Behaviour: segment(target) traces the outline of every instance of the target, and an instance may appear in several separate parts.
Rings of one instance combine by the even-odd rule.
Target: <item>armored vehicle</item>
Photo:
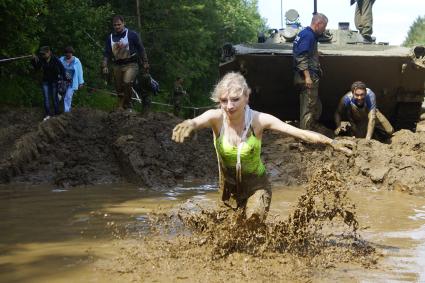
[[[333,127],[333,116],[340,99],[349,89],[352,83],[359,80],[363,81],[376,93],[378,109],[385,114],[396,129],[405,128],[414,130],[420,115],[422,103],[424,99],[425,71],[425,46],[418,46],[411,48],[390,45],[383,43],[373,43],[365,42],[362,36],[356,31],[350,30],[347,23],[340,23],[338,30],[327,30],[319,41],[320,62],[324,73],[320,83],[319,94],[323,107],[321,121],[329,127]],[[252,90],[250,102],[254,109],[270,113],[284,120],[299,120],[299,99],[293,81],[293,66],[292,43],[297,33],[301,28],[296,18],[298,14],[295,10],[291,10],[286,13],[287,19],[285,29],[273,30],[268,38],[260,36],[258,43],[232,45],[228,44],[223,46],[222,61],[219,68],[221,76],[230,71],[237,71],[243,74]]]

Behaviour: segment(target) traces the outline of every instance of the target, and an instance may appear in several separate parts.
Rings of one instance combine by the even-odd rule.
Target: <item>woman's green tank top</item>
[[[260,156],[261,152],[261,142],[252,132],[245,142],[242,147],[241,154],[241,162],[242,174],[254,174],[258,176],[264,175],[266,171],[265,167],[261,160]],[[238,147],[230,144],[224,137],[224,135],[220,135],[219,137],[215,139],[214,144],[221,165],[228,169],[235,169],[237,161],[237,155]]]

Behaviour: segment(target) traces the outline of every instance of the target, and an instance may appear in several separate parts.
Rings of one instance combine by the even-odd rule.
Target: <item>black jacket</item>
[[[49,61],[47,62],[44,58],[40,57],[38,61],[37,61],[33,59],[31,62],[35,69],[42,69],[43,73],[43,79],[42,77],[43,82],[57,82],[59,77],[65,77],[65,71],[64,67],[60,61],[56,56],[52,55]]]

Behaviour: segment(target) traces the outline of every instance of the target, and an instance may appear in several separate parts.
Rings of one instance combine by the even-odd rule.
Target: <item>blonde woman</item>
[[[214,143],[219,165],[219,182],[222,201],[227,205],[236,208],[243,208],[247,219],[265,220],[271,201],[271,186],[267,176],[265,167],[260,158],[262,136],[265,129],[275,130],[311,143],[331,145],[334,149],[349,154],[353,153],[347,146],[352,145],[350,141],[339,142],[318,133],[297,128],[288,124],[269,114],[251,110],[248,104],[251,91],[242,75],[232,72],[225,75],[215,88],[212,94],[211,99],[219,104],[219,109],[209,110],[194,119],[185,120],[173,129],[172,140],[181,143],[195,130],[203,128],[212,128],[214,136]]]

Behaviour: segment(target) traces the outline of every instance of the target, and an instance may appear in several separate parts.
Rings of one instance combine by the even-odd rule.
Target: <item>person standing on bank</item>
[[[300,89],[300,128],[310,130],[314,129],[318,125],[318,121],[321,115],[322,107],[318,94],[319,82],[322,72],[319,61],[318,44],[318,37],[325,31],[328,21],[327,17],[324,14],[318,13],[313,16],[310,26],[302,30],[296,37],[293,44],[293,53],[295,73],[294,80],[295,85]]]
[[[54,115],[59,115],[59,99],[57,91],[57,84],[59,79],[64,77],[65,73],[64,67],[57,57],[53,55],[52,51],[49,46],[44,46],[40,48],[38,56],[34,55],[31,62],[35,69],[41,69],[43,73],[42,82],[42,87],[44,104],[45,116],[43,120],[44,122],[51,117],[52,113],[50,109],[50,104],[51,98],[53,101],[54,111]]]
[[[114,32],[109,35],[105,43],[104,58],[102,64],[102,70],[105,75],[109,72],[108,66],[108,62],[112,60],[113,66],[113,74],[115,82],[115,86],[118,97],[118,109],[131,109],[131,105],[132,87],[139,70],[138,64],[141,63],[145,71],[148,72],[149,66],[147,56],[142,42],[139,36],[136,32],[126,28],[124,20],[122,16],[118,15],[113,17],[113,24]]]
[[[341,120],[348,120],[353,135],[358,138],[366,138],[366,140],[370,140],[373,136],[375,127],[388,136],[391,136],[394,131],[393,127],[383,114],[379,111],[377,107],[375,94],[371,89],[367,88],[365,83],[361,81],[356,81],[351,85],[351,90],[342,97],[335,113],[335,122],[337,127],[335,131],[336,136],[341,133]]]
[[[65,71],[65,77],[64,77],[66,81],[68,86],[63,100],[64,102],[64,112],[70,112],[72,104],[72,100],[74,92],[83,87],[84,83],[83,74],[83,70],[82,65],[80,61],[77,57],[73,56],[75,50],[71,46],[67,46],[64,51],[65,56],[60,57],[60,60],[64,67]]]
[[[372,37],[373,29],[373,21],[372,8],[375,0],[350,0],[350,4],[352,5],[357,2],[355,13],[355,25],[358,30],[363,37],[364,41],[370,43],[374,41]]]
[[[181,110],[181,105],[183,101],[182,101],[184,96],[187,96],[187,92],[184,90],[183,85],[184,79],[178,76],[174,84],[173,97],[173,103],[174,109],[173,107],[173,112],[175,116],[178,116]]]
[[[246,82],[245,78],[239,73],[230,72],[224,76],[214,90],[210,99],[219,104],[220,108],[207,111],[193,119],[186,120],[174,127],[172,135],[172,140],[181,143],[194,131],[203,128],[212,128],[215,147],[219,164],[219,183],[222,201],[226,205],[235,209],[243,209],[246,219],[265,221],[271,200],[271,186],[266,173],[266,169],[260,157],[263,131],[267,129],[275,130],[311,143],[330,145],[334,149],[349,155],[353,152],[346,146],[354,146],[351,141],[337,141],[315,132],[300,129],[290,125],[269,114],[251,110],[248,104],[251,91]]]

